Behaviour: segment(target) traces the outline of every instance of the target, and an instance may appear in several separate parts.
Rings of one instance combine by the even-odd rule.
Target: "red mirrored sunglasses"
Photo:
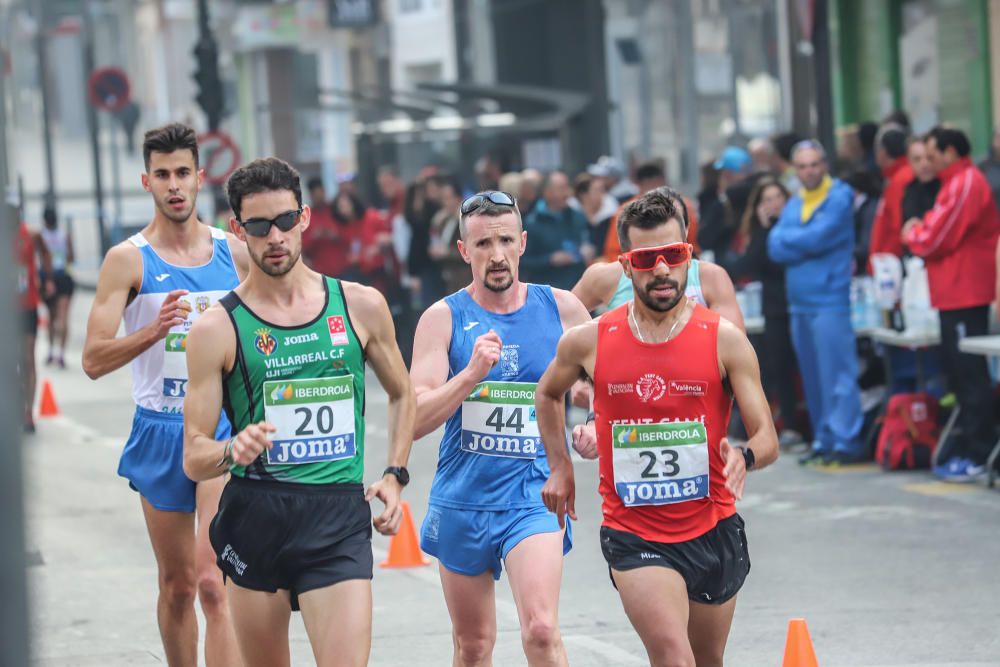
[[[691,244],[682,242],[660,246],[636,249],[623,253],[621,256],[627,259],[633,270],[646,271],[653,270],[661,259],[670,268],[684,263],[690,259],[693,249]]]

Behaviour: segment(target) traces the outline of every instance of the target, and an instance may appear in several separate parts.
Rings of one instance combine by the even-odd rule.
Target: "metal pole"
[[[45,200],[45,206],[54,206],[56,201],[51,122],[49,106],[50,96],[47,75],[47,49],[46,39],[47,23],[45,9],[45,2],[38,2],[36,6],[35,17],[37,25],[35,43],[38,65],[39,84],[41,93],[43,132],[47,185]]]
[[[87,110],[88,123],[90,130],[90,138],[92,158],[92,169],[94,176],[94,187],[96,214],[101,253],[102,258],[109,248],[109,242],[105,228],[105,216],[101,169],[101,148],[99,138],[99,120],[97,111],[88,100],[83,100]],[[95,69],[93,22],[90,2],[86,2],[83,7],[83,47],[84,69],[85,75],[88,79]]]
[[[813,35],[816,90],[815,94],[816,104],[817,136],[828,152],[835,153],[832,87],[830,53],[830,38],[828,14],[829,9],[827,0],[815,0],[815,21]]]
[[[123,221],[123,210],[121,180],[120,165],[120,147],[118,139],[119,133],[112,118],[110,130],[110,146],[112,173],[112,193],[114,204],[114,217],[112,227],[113,242],[117,242],[121,235],[121,229]]]
[[[686,144],[683,148],[681,183],[690,192],[696,192],[699,180],[699,149],[698,96],[695,74],[695,56],[693,36],[694,26],[690,0],[680,0],[676,3],[679,32],[678,48],[682,64],[681,69],[683,80],[683,93],[681,105],[683,135],[686,139]]]
[[[4,465],[0,465],[0,536],[0,589],[4,592],[0,598],[0,664],[20,667],[29,665],[29,635],[26,581],[26,556],[24,529],[21,446],[20,427],[22,402],[17,366],[21,350],[19,344],[4,345],[0,351],[0,372],[6,381],[0,406],[0,422],[6,425],[4,452]],[[0,205],[0,245],[5,248],[13,248],[15,223],[19,222],[11,216],[12,212],[6,201],[10,181],[7,169],[7,135],[5,77],[0,72],[0,190],[2,194]],[[13,286],[16,282],[12,262],[0,262],[0,312],[18,313]],[[20,317],[0,317],[0,338],[9,341],[21,341]]]

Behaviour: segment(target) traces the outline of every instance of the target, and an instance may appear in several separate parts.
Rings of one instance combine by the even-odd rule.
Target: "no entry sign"
[[[226,133],[218,131],[204,133],[198,137],[199,153],[201,165],[205,172],[205,181],[211,185],[222,185],[239,165],[241,157],[240,152],[232,138]]]
[[[130,101],[130,84],[127,74],[118,67],[103,67],[94,71],[88,79],[88,95],[91,102],[97,108],[113,113],[120,112]]]

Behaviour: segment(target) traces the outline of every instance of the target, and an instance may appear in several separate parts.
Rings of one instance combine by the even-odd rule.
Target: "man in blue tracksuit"
[[[862,423],[854,332],[850,320],[850,285],[854,247],[853,192],[850,186],[829,176],[825,153],[818,141],[802,141],[793,150],[793,164],[802,186],[800,193],[788,202],[768,239],[768,254],[773,261],[785,265],[792,338],[798,360],[814,434],[812,449],[800,462],[835,465],[857,461],[863,456],[860,434]]]

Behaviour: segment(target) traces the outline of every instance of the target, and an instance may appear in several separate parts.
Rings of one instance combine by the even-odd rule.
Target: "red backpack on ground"
[[[890,397],[876,448],[875,459],[884,470],[901,470],[926,469],[930,467],[938,441],[939,432],[938,423],[938,403],[934,397],[925,393],[901,393]]]

